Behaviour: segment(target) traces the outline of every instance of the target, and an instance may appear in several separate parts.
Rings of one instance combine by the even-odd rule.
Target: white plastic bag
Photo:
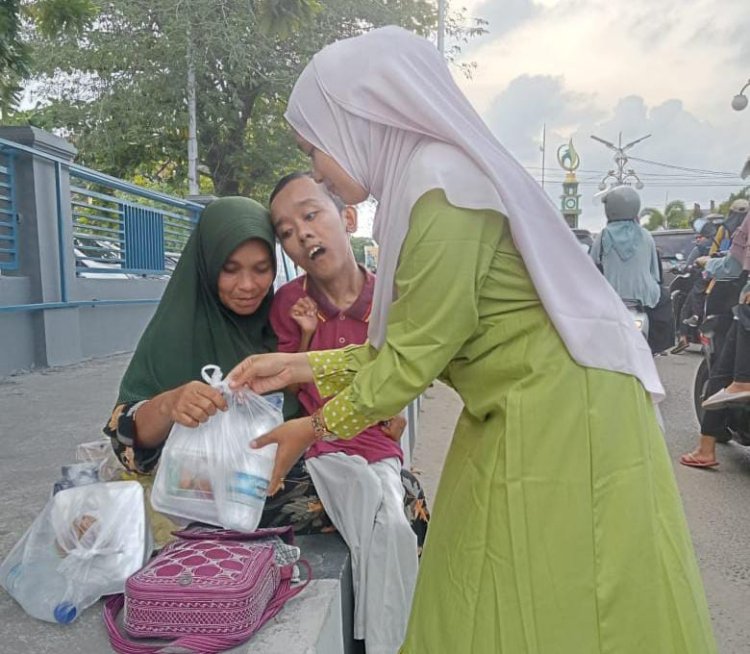
[[[121,479],[122,474],[126,472],[126,470],[117,458],[112,447],[111,439],[106,436],[97,440],[84,443],[78,445],[76,451],[76,460],[80,462],[93,462],[98,464],[98,476],[100,481],[115,481]]]
[[[143,489],[136,481],[91,484],[62,490],[53,496],[0,566],[0,583],[28,614],[43,620],[66,624],[75,620],[82,611],[104,595],[123,592],[126,579],[145,564],[151,553],[151,540],[146,519]]]
[[[223,392],[228,404],[227,411],[219,411],[195,429],[176,424],[172,429],[162,452],[151,498],[152,506],[158,511],[181,518],[220,526],[246,532],[254,531],[259,524],[273,467],[276,451],[275,443],[257,450],[250,447],[250,441],[267,433],[283,422],[282,412],[273,401],[246,390],[231,391],[223,380],[221,370],[216,366],[205,366],[202,372],[204,380]]]

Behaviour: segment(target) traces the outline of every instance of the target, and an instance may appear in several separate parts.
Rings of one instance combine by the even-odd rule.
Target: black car
[[[664,285],[668,286],[671,282],[674,276],[671,270],[679,263],[686,260],[695,245],[696,232],[691,229],[673,229],[655,231],[651,233],[656,245],[657,252],[660,258],[662,267]]]

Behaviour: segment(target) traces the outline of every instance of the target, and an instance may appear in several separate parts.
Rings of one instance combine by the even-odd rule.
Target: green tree
[[[33,28],[40,33],[52,36],[62,33],[79,33],[86,26],[93,15],[93,5],[87,0],[3,0],[0,4],[0,117],[14,108],[18,103],[23,81],[31,75],[32,51],[28,39]]]
[[[648,230],[653,231],[657,229],[671,229],[686,228],[690,226],[690,215],[683,200],[673,200],[668,203],[663,211],[652,207],[646,207],[641,212],[641,216],[646,218],[644,225]]]
[[[293,81],[312,54],[327,43],[385,24],[399,24],[427,36],[437,23],[435,5],[424,0],[217,0],[90,0],[97,8],[95,20],[79,34],[38,32],[32,43],[37,52],[54,50],[56,56],[36,59],[35,68],[42,102],[16,119],[57,131],[74,142],[83,163],[119,177],[142,176],[156,183],[168,183],[178,192],[185,189],[187,124],[186,91],[188,52],[192,55],[197,82],[199,156],[202,170],[217,195],[240,194],[264,198],[279,175],[305,164],[295,147],[282,115]],[[464,30],[455,16],[451,24],[458,39],[483,31],[481,23]]]
[[[729,211],[729,208],[734,201],[741,198],[750,200],[750,186],[746,186],[735,193],[731,193],[728,199],[721,203],[718,210],[720,213],[726,216]]]

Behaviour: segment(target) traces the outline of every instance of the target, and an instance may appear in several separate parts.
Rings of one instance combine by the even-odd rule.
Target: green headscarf
[[[276,266],[274,233],[268,212],[258,203],[245,197],[224,197],[207,206],[186,245],[155,313],[143,334],[120,385],[118,403],[135,402],[148,399],[193,380],[200,380],[202,367],[209,364],[218,364],[225,375],[247,355],[275,351],[276,339],[268,320],[273,294],[272,288],[255,313],[248,316],[239,316],[224,306],[218,296],[218,278],[224,262],[237,247],[249,239],[259,239],[269,247],[275,270]],[[284,416],[291,416],[297,412],[297,402],[293,395],[285,393]]]

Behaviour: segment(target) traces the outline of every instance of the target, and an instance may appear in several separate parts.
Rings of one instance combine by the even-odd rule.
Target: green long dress
[[[439,374],[459,392],[465,404],[442,473],[417,585],[403,654],[708,654],[716,651],[702,584],[667,451],[650,399],[636,377],[580,366],[572,360],[544,310],[514,244],[505,218],[494,212],[465,210],[449,206],[441,190],[426,193],[414,207],[396,278],[398,298],[391,307],[386,343],[379,353],[368,346],[309,355],[322,394],[338,393],[323,412],[330,429],[345,436],[356,432],[362,425],[391,415],[419,393]]]

